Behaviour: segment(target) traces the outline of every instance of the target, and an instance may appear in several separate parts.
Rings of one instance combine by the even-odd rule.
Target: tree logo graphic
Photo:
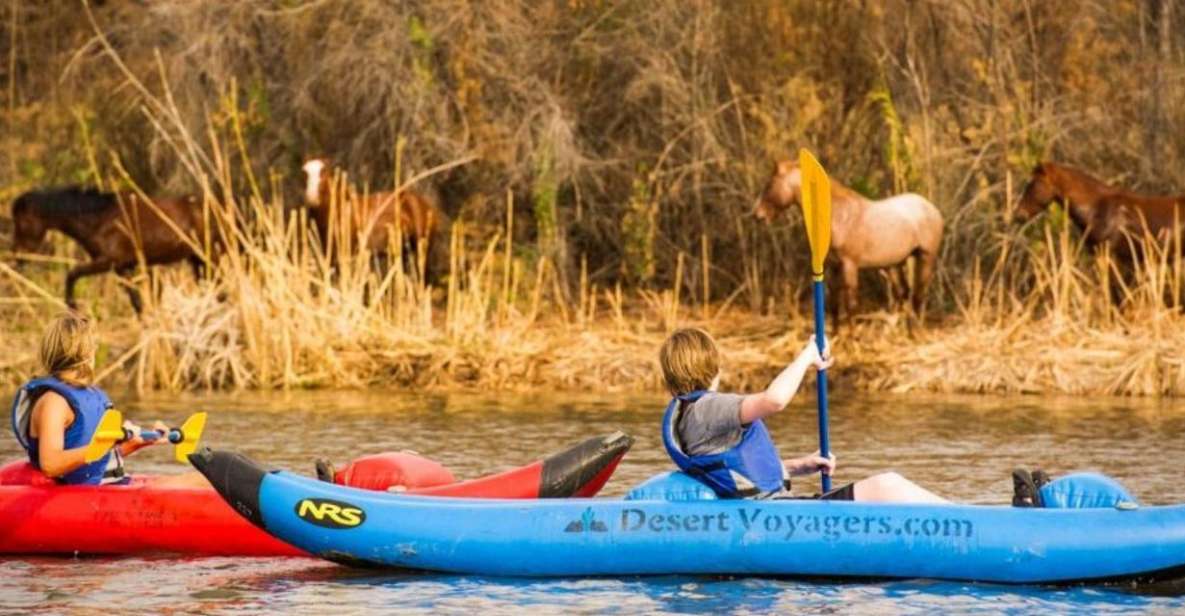
[[[587,532],[607,532],[607,527],[604,522],[595,519],[591,506],[585,510],[580,519],[571,521],[565,528],[564,532],[572,533]]]

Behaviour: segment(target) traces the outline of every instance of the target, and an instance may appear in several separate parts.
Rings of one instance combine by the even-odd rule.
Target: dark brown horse
[[[196,197],[156,198],[150,203],[131,193],[117,194],[76,187],[31,191],[21,195],[12,203],[13,247],[15,252],[35,252],[49,230],[59,231],[79,243],[91,260],[72,268],[66,276],[65,302],[74,308],[74,286],[79,278],[111,271],[125,278],[131,275],[142,257],[147,266],[187,260],[200,278],[203,262],[196,249],[203,236],[202,209]],[[142,300],[134,286],[126,283],[127,294],[138,315],[142,309]]]
[[[1171,237],[1175,225],[1185,222],[1185,195],[1163,197],[1143,195],[1108,185],[1078,169],[1052,162],[1044,162],[1037,165],[1019,203],[1016,214],[1019,221],[1024,222],[1043,212],[1051,202],[1057,200],[1063,202],[1071,219],[1082,232],[1087,245],[1095,251],[1109,245],[1116,255],[1131,257],[1129,235],[1137,244],[1146,229],[1156,238],[1163,241]]]
[[[331,196],[334,176],[338,173],[326,159],[311,159],[302,167],[307,177],[305,196],[310,212],[310,217],[319,234],[322,247],[328,249],[330,239],[335,229],[345,228],[360,246],[364,246],[376,257],[386,257],[391,236],[397,228],[402,236],[404,262],[415,264],[424,261],[426,278],[430,278],[436,259],[433,255],[441,250],[448,224],[448,217],[426,197],[413,191],[383,192],[365,195],[351,194],[335,204],[347,206],[349,211],[336,221],[331,218]]]
[[[929,201],[920,195],[908,193],[874,201],[866,198],[832,179],[831,257],[841,265],[843,293],[833,305],[837,319],[843,304],[843,314],[848,317],[858,306],[858,270],[866,268],[890,268],[890,275],[901,280],[901,289],[906,290],[904,266],[909,257],[916,257],[917,263],[912,290],[912,301],[915,312],[921,317],[924,310],[926,291],[933,274],[943,234],[943,218],[939,210]],[[771,222],[792,205],[800,203],[802,191],[802,175],[797,163],[792,161],[776,162],[766,188],[754,207],[754,214],[766,223]]]

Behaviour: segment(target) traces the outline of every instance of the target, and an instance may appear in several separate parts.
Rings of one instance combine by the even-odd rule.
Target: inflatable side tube
[[[606,436],[591,438],[540,461],[493,475],[448,485],[408,490],[406,495],[529,499],[536,498],[559,498],[593,496],[604,486],[634,442],[632,437],[620,431]]]
[[[1185,571],[1185,506],[1077,509],[1019,508],[1000,506],[893,504],[806,500],[712,500],[681,502],[603,499],[501,500],[404,496],[341,487],[285,472],[264,473],[245,458],[222,453],[209,453],[193,461],[237,510],[244,511],[267,532],[310,553],[337,562],[478,575],[525,576],[740,575],[876,578],[920,578],[1026,584],[1092,583],[1176,577]]]

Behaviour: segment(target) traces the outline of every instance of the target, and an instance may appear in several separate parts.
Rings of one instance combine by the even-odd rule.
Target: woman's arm
[[[825,369],[833,363],[828,347],[825,351],[826,360],[820,357],[813,335],[800,353],[771,383],[764,392],[747,395],[743,400],[741,406],[741,423],[747,424],[782,410],[791,400],[797,391],[806,372],[812,366],[819,370]]]
[[[60,395],[49,390],[40,396],[35,405],[33,411],[31,437],[34,432],[38,441],[39,456],[38,463],[42,472],[51,477],[59,477],[84,465],[87,446],[66,450],[64,446],[64,434],[74,420],[74,414],[67,401]]]

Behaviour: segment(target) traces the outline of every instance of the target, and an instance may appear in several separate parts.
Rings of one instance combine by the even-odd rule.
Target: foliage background
[[[569,273],[586,257],[593,279],[669,285],[678,251],[698,256],[706,234],[714,268],[711,293],[722,298],[739,289],[755,308],[801,279],[801,238],[793,226],[763,230],[747,215],[774,158],[791,155],[800,145],[816,149],[833,175],[872,197],[910,189],[928,195],[949,218],[945,277],[968,265],[984,234],[1003,222],[1009,189],[1016,195],[1030,166],[1043,156],[1067,161],[1134,188],[1165,192],[1185,188],[1185,10],[1168,0],[1067,1],[910,0],[815,2],[786,0],[490,1],[429,0],[386,2],[348,0],[201,2],[164,0],[149,3],[110,1],[92,7],[94,22],[132,71],[157,94],[164,94],[163,75],[191,133],[200,136],[226,118],[219,111],[231,95],[246,119],[245,145],[258,178],[277,172],[290,199],[299,193],[299,163],[310,154],[329,154],[359,181],[377,187],[392,185],[397,140],[406,140],[405,165],[413,172],[472,153],[482,157],[432,184],[448,212],[476,223],[500,221],[504,190],[514,190],[523,232],[560,257]],[[82,143],[113,153],[148,192],[193,192],[196,182],[141,111],[142,98],[103,52],[86,11],[74,1],[13,2],[0,7],[4,133],[0,150],[0,185],[7,196],[33,186],[94,181]],[[703,292],[692,267],[685,282],[691,294]],[[111,160],[99,155],[96,168],[109,175]]]
[[[680,301],[707,306],[709,302],[774,316],[805,297],[806,243],[796,220],[766,228],[748,214],[776,158],[792,156],[803,145],[814,150],[834,177],[873,198],[903,191],[920,191],[945,213],[948,228],[931,308],[940,315],[961,316],[962,329],[945,333],[972,341],[985,326],[1008,345],[1015,330],[1000,323],[1050,312],[1055,328],[1068,345],[1084,339],[1082,329],[1056,329],[1079,318],[1117,349],[1131,329],[1148,320],[1130,315],[1118,321],[1087,273],[1090,260],[1065,239],[1064,218],[1052,215],[1020,232],[1010,225],[1010,210],[1033,164],[1046,157],[1085,167],[1101,179],[1148,192],[1185,191],[1185,8],[1173,0],[0,0],[0,249],[10,230],[7,202],[24,189],[81,182],[109,187],[132,180],[149,193],[195,193],[212,180],[191,162],[217,150],[212,137],[242,140],[229,148],[230,189],[247,194],[250,178],[259,178],[266,203],[300,203],[302,160],[326,154],[349,171],[352,180],[373,190],[469,155],[477,159],[426,180],[416,187],[433,195],[453,218],[464,221],[470,243],[479,249],[505,227],[508,191],[514,208],[514,255],[526,273],[544,257],[558,268],[557,294],[585,314],[585,291],[622,286],[661,306],[661,327],[670,327]],[[1105,370],[1096,384],[1065,386],[1061,350],[1049,357],[1054,391],[1175,391],[1185,387],[1173,337],[1153,336],[1169,355],[1157,352],[1145,365],[1150,386],[1115,385],[1115,370]],[[899,333],[864,338],[886,352],[865,364],[895,375]],[[968,390],[1029,390],[1036,377],[1020,384],[970,383]],[[1145,293],[1159,304],[1164,282],[1156,271]],[[949,367],[927,376],[928,389],[950,381]],[[1139,349],[1114,350],[1115,361],[1132,366]],[[962,346],[944,338],[922,360]],[[110,283],[102,287],[112,306],[122,301]],[[281,305],[264,302],[261,323]],[[161,113],[159,101],[169,101],[180,113]],[[880,296],[880,284],[865,285],[865,295]],[[36,323],[16,327],[35,337]]]

